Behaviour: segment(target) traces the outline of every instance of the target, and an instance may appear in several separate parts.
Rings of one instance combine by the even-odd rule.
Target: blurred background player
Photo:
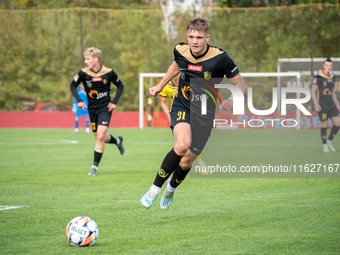
[[[323,152],[326,153],[333,152],[337,152],[332,145],[332,141],[339,129],[340,125],[340,106],[336,96],[335,89],[335,77],[332,73],[333,63],[331,59],[327,58],[323,64],[324,70],[322,71],[319,70],[318,75],[314,77],[312,84],[311,95],[314,103],[315,109],[318,112],[321,123],[321,137],[323,145]],[[327,140],[328,118],[332,120],[334,124]],[[317,91],[319,91],[319,102],[317,99]]]
[[[168,106],[167,99],[169,99],[170,103],[171,104],[172,104],[174,96],[177,94],[180,75],[180,73],[167,83],[163,89],[159,94],[160,98],[160,105],[163,111],[166,115],[169,122],[171,122],[170,115],[170,111]],[[195,160],[195,161],[198,165],[200,167],[200,171],[202,175],[208,175],[207,169],[204,162],[202,160],[200,156],[198,156]],[[172,61],[169,66],[171,65],[173,61]]]
[[[118,135],[117,139],[107,132],[111,120],[112,112],[116,110],[116,105],[124,89],[123,84],[115,72],[110,68],[108,68],[100,64],[102,53],[99,49],[92,47],[86,49],[84,53],[86,67],[81,69],[74,77],[71,83],[70,88],[71,92],[78,102],[78,106],[84,110],[87,106],[78,94],[76,88],[82,81],[87,94],[89,115],[91,122],[91,128],[96,139],[96,143],[94,151],[94,158],[91,170],[87,175],[95,176],[105,148],[105,143],[112,144],[116,144],[122,156],[125,152],[125,149],[123,145],[123,137]],[[115,96],[112,100],[111,98],[111,81],[117,88]]]
[[[89,117],[88,109],[86,106],[84,111],[82,108],[78,107],[78,101],[74,97],[73,107],[75,114],[75,129],[73,132],[73,134],[77,134],[79,131],[79,119],[83,116],[84,116],[86,125],[86,133],[89,134],[90,134],[90,127],[89,129],[90,124]],[[85,92],[83,83],[80,83],[76,93],[78,93],[80,97],[86,105],[87,107],[88,103],[86,92]]]

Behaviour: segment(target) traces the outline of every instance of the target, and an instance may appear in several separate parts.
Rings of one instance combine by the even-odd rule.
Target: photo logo
[[[308,102],[311,98],[311,93],[307,89],[301,88],[281,88],[281,115],[286,115],[287,111],[286,110],[288,104],[292,104],[296,106],[302,112],[306,115],[312,115],[302,104]],[[241,90],[237,87],[233,85],[221,84],[215,84],[215,88],[224,88],[228,89],[232,92],[233,96],[233,115],[244,115],[244,95]],[[268,110],[258,110],[254,108],[253,103],[253,95],[252,88],[248,87],[247,91],[248,97],[247,96],[248,107],[251,113],[262,116],[269,115],[275,112],[277,108],[278,103],[277,96],[277,87],[272,88],[272,95],[273,99],[271,108]],[[287,96],[288,93],[302,93],[306,95],[305,98],[288,99]]]
[[[215,84],[219,82],[212,79],[208,81],[201,79],[194,79],[191,84],[191,94],[190,96],[191,106],[195,113],[199,114],[203,117],[202,121],[209,119],[213,119],[213,128],[217,125],[228,125],[232,127],[233,124],[235,128],[241,124],[245,128],[247,123],[249,127],[267,127],[269,123],[272,127],[280,125],[283,127],[295,127],[298,125],[298,121],[293,118],[288,119],[268,117],[276,113],[282,116],[287,116],[287,108],[290,109],[295,108],[306,116],[310,116],[312,115],[303,104],[307,103],[311,98],[311,94],[309,90],[305,88],[287,87],[280,88],[280,92],[278,95],[278,87],[271,87],[272,93],[271,106],[269,109],[263,110],[256,109],[253,102],[254,96],[252,87],[247,87],[247,103],[245,100],[245,96],[241,89],[234,85],[224,84]],[[232,115],[236,115],[240,116],[252,114],[258,116],[264,116],[257,119],[253,117],[246,122],[246,118],[242,119],[243,122],[235,122],[235,118],[227,119],[215,119],[215,110],[218,105],[218,100],[221,105],[223,101],[218,93],[219,89],[226,89],[230,91],[233,97],[233,102]],[[245,104],[246,102],[248,107],[247,114],[245,111]],[[277,111],[279,107],[280,112]]]

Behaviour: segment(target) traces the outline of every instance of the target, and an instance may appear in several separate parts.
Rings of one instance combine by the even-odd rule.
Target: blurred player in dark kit
[[[99,49],[93,47],[87,49],[84,53],[86,67],[81,69],[75,76],[70,87],[71,92],[78,102],[78,107],[85,109],[86,105],[77,93],[76,87],[82,82],[84,85],[88,100],[88,107],[91,123],[92,130],[96,139],[96,143],[94,151],[94,158],[92,168],[88,175],[96,176],[97,170],[105,148],[105,143],[112,144],[116,144],[119,150],[121,155],[123,155],[125,151],[123,144],[123,137],[119,136],[116,138],[107,132],[111,118],[112,112],[116,109],[116,105],[124,89],[123,84],[113,69],[105,67],[100,64],[102,53]],[[112,100],[111,98],[111,81],[117,88],[115,96]]]

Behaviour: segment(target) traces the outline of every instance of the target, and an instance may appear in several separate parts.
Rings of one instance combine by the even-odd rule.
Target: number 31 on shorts
[[[180,111],[178,112],[178,116],[176,120],[178,121],[181,120],[185,120],[185,116],[186,112],[182,111],[184,112]]]

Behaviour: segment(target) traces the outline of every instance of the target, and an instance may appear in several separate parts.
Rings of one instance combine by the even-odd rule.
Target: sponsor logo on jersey
[[[93,77],[92,80],[92,82],[98,82],[102,81],[102,77]]]
[[[92,90],[87,94],[91,97],[89,98],[95,99],[99,99],[107,96],[108,94],[108,92],[97,93],[99,92],[95,90]]]
[[[79,75],[77,73],[74,77],[74,81],[77,82],[79,78]]]
[[[107,96],[108,94],[108,92],[103,92],[101,93],[100,93],[97,95],[97,99],[99,99]]]
[[[211,78],[212,74],[211,72],[207,71],[205,72],[204,73],[204,77],[207,81],[208,80]]]
[[[98,95],[98,92],[96,90],[92,90],[87,94],[91,97],[89,98],[96,99]]]
[[[181,88],[182,94],[183,95],[185,99],[189,100],[188,96],[187,98],[186,92],[190,92],[189,91],[193,92],[193,90],[189,87],[191,86],[184,86],[184,88]]]
[[[331,94],[329,89],[327,88],[326,87],[323,91],[323,94],[326,95]]]
[[[197,71],[202,72],[202,66],[190,65],[189,63],[188,68],[188,70]]]
[[[327,82],[333,82],[333,80],[331,79],[327,79]]]

